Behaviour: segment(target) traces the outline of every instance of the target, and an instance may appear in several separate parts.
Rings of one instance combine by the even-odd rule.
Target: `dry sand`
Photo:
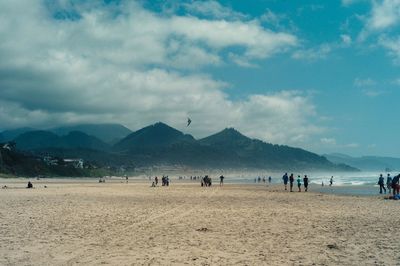
[[[270,187],[251,185],[228,185],[221,187],[202,188],[196,183],[172,183],[170,187],[150,188],[148,182],[124,183],[117,182],[101,184],[91,181],[34,181],[35,189],[17,189],[26,185],[26,180],[12,181],[0,180],[1,186],[8,182],[9,189],[0,189],[0,265],[97,265],[101,264],[120,265],[333,265],[400,265],[400,225],[399,220],[400,202],[383,200],[377,197],[359,197],[341,196],[313,193],[290,193],[282,191],[281,187]]]

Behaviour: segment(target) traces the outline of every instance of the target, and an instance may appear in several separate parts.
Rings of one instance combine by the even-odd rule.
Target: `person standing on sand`
[[[269,175],[268,179],[269,185],[272,181],[272,177],[270,176]]]
[[[386,185],[388,190],[389,195],[391,193],[392,179],[392,178],[388,172],[387,177]]]
[[[157,187],[158,183],[158,177],[156,175],[155,180],[155,184]]]
[[[392,186],[393,192],[393,196],[395,196],[399,194],[400,186],[399,181],[400,177],[400,174],[396,176],[392,179]]]
[[[301,192],[301,180],[300,175],[298,175],[297,180],[298,192]]]
[[[224,186],[223,185],[224,176],[222,174],[220,177],[220,186]]]
[[[292,173],[289,178],[290,186],[290,192],[293,192],[293,189],[294,177],[293,173]]]
[[[308,178],[306,174],[303,179],[305,191],[306,193],[308,190]]]
[[[382,191],[383,189],[386,195],[386,189],[384,183],[384,179],[382,174],[380,174],[380,176],[378,180],[378,184],[380,187],[380,192],[378,193],[382,194]]]
[[[285,189],[286,190],[287,190],[288,176],[288,175],[289,174],[285,173],[282,178],[284,183]]]
[[[333,184],[333,176],[331,176],[330,181],[330,185],[328,186],[332,186]]]

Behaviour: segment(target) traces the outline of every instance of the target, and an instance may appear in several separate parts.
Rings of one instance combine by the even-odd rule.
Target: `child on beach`
[[[299,174],[297,180],[298,192],[301,192],[301,179]]]

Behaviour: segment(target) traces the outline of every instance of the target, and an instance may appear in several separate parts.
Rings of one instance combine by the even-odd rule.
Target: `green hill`
[[[80,125],[68,126],[60,127],[51,129],[49,130],[61,136],[69,134],[70,132],[79,131],[91,136],[93,136],[101,140],[106,143],[115,143],[128,135],[133,132],[131,130],[119,124],[78,124]]]
[[[86,134],[82,132],[75,131],[71,132],[64,136],[59,136],[49,131],[38,130],[36,131],[31,131],[24,133],[20,135],[13,140],[16,142],[18,150],[32,150],[48,148],[60,148],[71,149],[82,148],[98,150],[107,150],[110,146],[95,137]]]

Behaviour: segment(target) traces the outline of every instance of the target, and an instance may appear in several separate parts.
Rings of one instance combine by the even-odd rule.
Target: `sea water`
[[[295,178],[294,190],[297,191],[297,184],[296,180],[298,175],[300,175],[302,183],[304,175],[307,174],[309,181],[309,191],[348,195],[375,195],[379,194],[378,179],[381,173],[385,179],[385,188],[386,186],[386,178],[388,173],[380,172],[352,172],[350,173],[293,173]],[[284,173],[277,173],[264,174],[252,174],[248,175],[244,174],[229,176],[223,181],[229,183],[253,184],[268,185],[268,177],[271,176],[272,180],[271,184],[282,184],[283,182],[282,177]],[[330,179],[333,175],[333,185],[330,187]],[[393,177],[399,173],[389,173]],[[258,177],[261,177],[261,182],[258,182]],[[267,182],[262,181],[264,176]],[[292,173],[288,173],[289,176]],[[321,186],[323,182],[324,186]]]

